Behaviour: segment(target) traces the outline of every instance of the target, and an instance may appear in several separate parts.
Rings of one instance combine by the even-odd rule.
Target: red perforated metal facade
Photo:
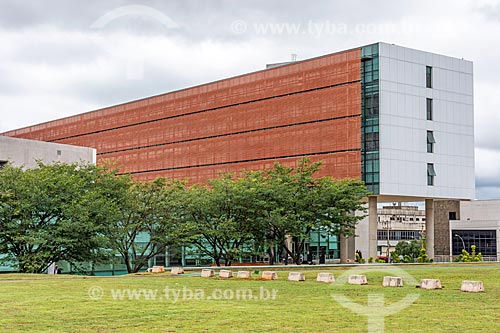
[[[98,163],[113,161],[140,180],[151,180],[157,177],[189,178],[191,182],[201,182],[214,177],[220,172],[268,168],[276,161],[289,165],[305,155],[324,162],[321,174],[340,178],[361,176],[361,113],[360,50],[355,49],[227,79],[66,118],[4,133],[9,136],[92,147],[97,149]]]

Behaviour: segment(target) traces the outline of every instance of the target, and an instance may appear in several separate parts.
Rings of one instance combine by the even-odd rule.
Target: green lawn
[[[411,294],[419,297],[413,304],[385,318],[385,332],[500,332],[500,263],[467,265],[417,265],[397,266],[418,281],[423,278],[438,278],[446,288],[439,290],[421,290],[407,282],[403,288],[383,288],[381,284],[384,275],[399,275],[388,266],[362,265],[370,285],[364,286],[348,285],[339,281],[342,274],[357,274],[349,268],[321,269],[313,266],[305,270],[307,282],[287,282],[288,272],[278,270],[279,279],[275,281],[247,280],[220,280],[216,278],[204,279],[189,273],[185,276],[172,276],[168,274],[113,277],[106,278],[8,274],[0,276],[0,332],[368,332],[367,316],[356,314],[341,306],[331,295],[343,295],[359,305],[367,305],[369,297],[383,297],[384,305],[389,306]],[[464,293],[460,291],[461,280],[483,280],[486,293]],[[315,278],[318,271],[333,272],[338,281],[334,284],[316,283]],[[120,299],[115,292],[127,289],[138,292],[142,289],[151,290],[148,300],[144,294],[130,300],[126,294]],[[254,297],[259,298],[261,294],[265,299],[212,299],[217,298],[245,297],[247,290],[251,290]],[[388,310],[380,305],[376,312],[381,318]],[[273,290],[277,293],[275,299],[271,299]],[[179,293],[177,301],[174,300],[174,292]],[[292,265],[283,269],[295,270]],[[164,295],[168,286],[168,300]]]

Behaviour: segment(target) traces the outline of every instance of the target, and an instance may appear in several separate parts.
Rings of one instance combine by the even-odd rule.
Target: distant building
[[[385,206],[377,211],[378,215],[377,242],[377,254],[383,256],[389,256],[390,253],[394,251],[396,245],[401,241],[419,240],[423,237],[425,237],[425,211],[418,209],[418,206],[405,206],[395,205],[393,206]]]

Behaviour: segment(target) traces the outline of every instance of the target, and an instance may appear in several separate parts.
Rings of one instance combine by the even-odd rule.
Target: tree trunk
[[[269,247],[268,251],[269,257],[269,265],[274,265],[274,260],[275,258],[274,251],[273,247]]]

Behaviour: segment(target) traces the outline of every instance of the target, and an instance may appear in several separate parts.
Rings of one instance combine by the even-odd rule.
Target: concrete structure
[[[333,273],[327,273],[321,272],[317,274],[317,277],[316,281],[319,282],[331,283],[335,282],[335,279]]]
[[[403,287],[403,281],[402,277],[396,277],[388,276],[384,276],[382,285],[385,287]]]
[[[74,146],[65,144],[60,144],[44,142],[0,136],[0,165],[10,162],[15,166],[23,166],[27,168],[31,168],[36,167],[37,160],[45,163],[60,162],[70,163],[83,161],[81,162],[96,163],[96,150],[91,148]]]
[[[293,63],[111,107],[9,132],[3,135],[46,141],[96,147],[98,163],[113,161],[140,180],[152,180],[158,177],[188,178],[195,184],[217,176],[219,172],[269,168],[277,161],[289,166],[305,155],[324,162],[320,174],[339,179],[349,177],[362,179],[373,194],[368,200],[369,217],[358,229],[359,238],[353,246],[353,241],[343,238],[339,248],[350,252],[341,259],[354,259],[354,248],[361,250],[366,257],[377,255],[377,203],[425,201],[427,214],[433,214],[433,199],[473,199],[474,193],[473,71],[472,62],[383,43],[378,43]],[[338,247],[318,244],[314,251],[321,264],[331,254],[338,257]],[[432,257],[434,252],[433,218],[427,217],[428,254]]]
[[[484,286],[482,281],[473,281],[463,280],[461,286],[461,291],[466,292],[484,292]]]
[[[437,289],[442,289],[441,281],[438,279],[421,279],[420,281],[419,288],[424,289],[432,290]]]
[[[233,276],[233,272],[230,270],[220,270],[219,275],[220,278],[232,278]]]
[[[278,274],[276,272],[272,271],[263,271],[261,275],[261,279],[264,280],[277,280],[278,278]]]
[[[365,275],[349,275],[348,280],[348,284],[363,285],[364,285],[368,284],[367,279]]]
[[[172,267],[171,270],[171,275],[177,275],[184,274],[184,269],[180,267]]]
[[[202,269],[201,273],[201,277],[207,278],[212,277],[216,276],[215,275],[215,271],[211,269]]]
[[[438,243],[437,245],[447,250],[442,256],[445,261],[449,255],[454,257],[460,254],[463,248],[470,252],[472,244],[476,246],[476,252],[481,252],[485,260],[497,261],[500,257],[500,200],[479,200],[475,201],[465,201],[467,202],[452,201],[444,202],[442,208],[459,207],[459,211],[442,210],[441,215],[447,217],[449,225],[447,232],[447,238],[443,238],[447,244]]]
[[[288,280],[291,281],[304,281],[306,280],[304,272],[289,272]]]
[[[237,274],[237,278],[242,279],[250,279],[252,274],[251,271],[238,271]]]

